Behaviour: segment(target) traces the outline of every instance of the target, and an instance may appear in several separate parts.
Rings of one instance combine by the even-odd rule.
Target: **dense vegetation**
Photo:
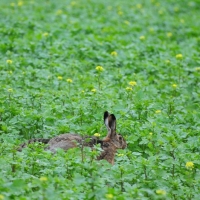
[[[152,0],[131,1],[125,0],[39,0],[22,1],[0,0],[0,7],[0,146],[0,200],[17,199],[21,200],[36,199],[115,199],[119,200],[138,199],[185,199],[190,200],[199,199],[200,191],[200,114],[199,110],[200,96],[200,5],[198,0],[187,1],[173,0],[166,1]],[[85,135],[93,135],[98,132],[103,138],[107,133],[103,123],[103,113],[106,109],[117,116],[117,130],[126,138],[128,145],[127,150],[119,150],[113,166],[105,161],[95,161],[99,147],[95,152],[86,147],[82,152],[80,148],[72,149],[66,153],[60,150],[54,155],[44,150],[44,146],[38,143],[32,144],[21,152],[15,151],[18,145],[31,138],[50,138],[62,133],[73,132]]]

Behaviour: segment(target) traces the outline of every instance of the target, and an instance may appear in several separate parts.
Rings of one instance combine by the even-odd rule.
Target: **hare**
[[[100,140],[96,137],[87,136],[83,136],[73,133],[68,133],[59,135],[51,139],[33,139],[28,141],[28,144],[38,141],[39,142],[44,143],[48,145],[46,149],[46,150],[50,150],[52,152],[56,152],[56,149],[60,148],[65,150],[66,152],[69,148],[73,148],[75,147],[79,144],[83,146],[87,146],[93,148],[95,144],[100,144],[102,149],[102,150],[101,154],[97,157],[97,161],[98,160],[106,159],[109,163],[114,164],[114,159],[117,149],[123,149],[127,147],[127,144],[125,140],[121,135],[116,133],[116,119],[114,115],[115,114],[111,114],[107,111],[105,112],[104,113],[104,122],[107,128],[108,132],[107,136],[102,140]],[[18,150],[21,151],[22,149],[23,148],[27,146],[26,142],[25,144],[22,144]]]

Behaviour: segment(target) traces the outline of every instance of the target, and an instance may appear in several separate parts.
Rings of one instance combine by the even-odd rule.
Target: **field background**
[[[138,199],[172,199],[176,200],[183,199],[192,200],[200,198],[200,114],[199,110],[200,94],[200,0],[185,1],[173,0],[164,1],[154,0],[129,1],[125,0],[39,0],[16,1],[12,0],[0,0],[0,142],[0,200],[59,199],[115,199],[119,200]],[[16,152],[16,147],[23,142],[32,138],[50,138],[62,133],[73,132],[90,135],[100,133],[102,137],[106,136],[106,129],[103,123],[103,112],[107,110],[115,114],[117,118],[117,130],[126,138],[128,145],[127,150],[120,150],[116,156],[114,167],[105,161],[96,162],[95,157],[98,152],[85,148],[83,153],[78,149],[73,149],[66,153],[61,150],[54,156],[43,150],[43,146],[36,143],[27,148],[22,152]],[[103,67],[104,71],[98,71],[97,65]]]

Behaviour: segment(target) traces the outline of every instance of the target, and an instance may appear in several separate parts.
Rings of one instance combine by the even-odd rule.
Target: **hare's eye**
[[[122,140],[122,136],[119,136],[119,140]]]

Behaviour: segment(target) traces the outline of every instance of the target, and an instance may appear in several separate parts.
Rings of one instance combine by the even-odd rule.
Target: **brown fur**
[[[90,136],[82,136],[77,134],[71,133],[72,134],[68,133],[66,134],[62,134],[51,139],[48,143],[48,147],[46,149],[51,151],[55,153],[57,148],[61,148],[65,150],[66,152],[69,148],[73,148],[78,146],[76,145],[81,145],[85,146],[92,147],[96,144],[101,143],[101,142],[98,138]]]
[[[101,154],[99,155],[97,159],[100,160],[104,159],[106,160],[113,165],[114,163],[114,159],[116,151],[116,147],[112,144],[108,142],[103,142],[103,144],[101,146],[103,150]]]
[[[62,134],[55,137],[51,139],[34,139],[30,140],[26,143],[24,143],[17,149],[20,151],[24,148],[29,144],[35,142],[40,142],[44,143],[48,145],[46,149],[56,153],[56,149],[60,148],[66,151],[70,148],[78,147],[76,146],[78,145],[87,146],[93,148],[94,146],[95,145],[100,143],[103,151],[101,153],[98,157],[97,159],[100,160],[104,159],[108,161],[109,163],[114,164],[114,159],[117,149],[122,149],[126,148],[127,145],[125,140],[124,139],[121,135],[116,133],[116,119],[114,115],[110,114],[106,111],[104,114],[104,122],[108,130],[108,134],[107,135],[103,140],[99,140],[98,138],[89,136],[83,136],[76,134],[72,133]]]

